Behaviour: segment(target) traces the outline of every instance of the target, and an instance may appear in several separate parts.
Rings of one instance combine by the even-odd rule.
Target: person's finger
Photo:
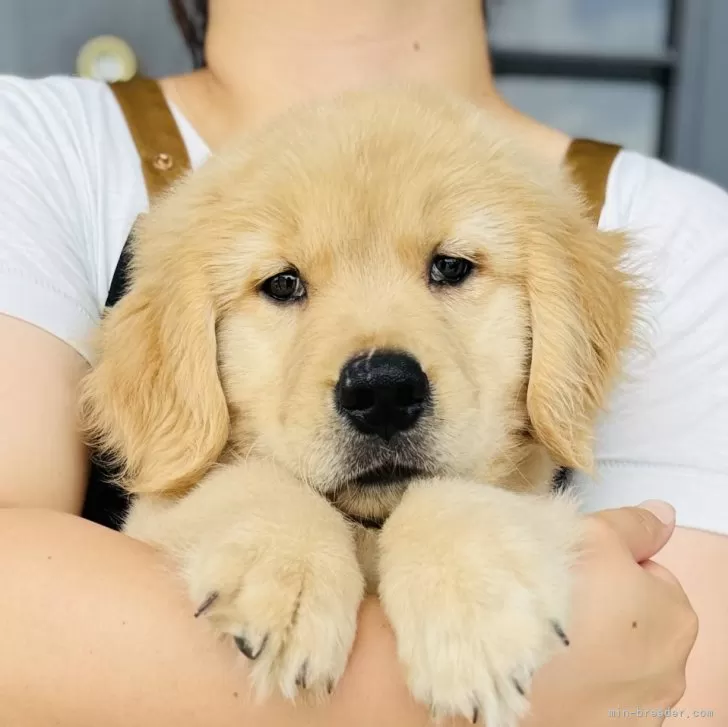
[[[607,523],[618,536],[637,562],[640,563],[651,558],[662,549],[669,540],[673,532],[675,524],[675,511],[669,504],[661,501],[647,501],[639,506],[600,511],[593,516]]]
[[[651,560],[648,560],[640,564],[645,571],[666,582],[671,585],[682,587],[678,579],[673,574],[671,571],[659,564]]]

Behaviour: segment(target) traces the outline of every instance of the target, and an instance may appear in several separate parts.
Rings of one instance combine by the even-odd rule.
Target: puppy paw
[[[558,650],[568,645],[569,572],[579,534],[579,521],[574,505],[563,499],[516,494],[480,485],[442,481],[411,490],[386,524],[381,539],[381,600],[396,634],[398,650],[413,697],[431,707],[434,718],[462,715],[474,723],[484,722],[488,727],[515,727],[527,708],[532,674]]]
[[[199,606],[197,615],[208,619],[219,633],[230,635],[242,655],[250,662],[253,686],[262,699],[276,689],[288,698],[305,695],[323,697],[331,693],[344,671],[355,636],[358,610],[363,593],[363,579],[357,562],[351,533],[345,522],[327,503],[307,501],[298,513],[247,513],[242,522],[227,531],[200,543],[187,557],[184,569],[191,596]]]

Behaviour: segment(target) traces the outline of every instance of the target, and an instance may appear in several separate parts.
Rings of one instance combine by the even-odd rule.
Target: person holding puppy
[[[0,568],[4,582],[3,620],[12,624],[0,660],[0,717],[9,724],[124,724],[425,725],[428,716],[408,698],[387,625],[377,601],[367,600],[361,610],[358,637],[346,675],[328,704],[296,707],[274,700],[258,706],[250,700],[245,665],[189,616],[189,605],[154,550],[82,519],[88,456],[75,427],[75,392],[89,353],[81,342],[99,320],[127,234],[149,202],[143,171],[121,111],[106,85],[69,79],[24,80],[0,79],[0,310],[1,372],[0,445]],[[727,475],[718,444],[726,430],[725,371],[728,301],[719,272],[728,266],[728,198],[713,186],[630,152],[622,152],[614,161],[600,225],[650,230],[644,250],[659,262],[653,275],[664,301],[657,308],[656,356],[638,384],[618,393],[598,441],[599,490],[578,482],[595,514],[588,518],[587,556],[579,566],[570,648],[537,675],[528,725],[607,725],[614,709],[654,710],[651,724],[662,724],[661,710],[681,700],[685,665],[696,637],[696,610],[703,629],[691,658],[685,709],[719,709],[727,669],[724,615],[728,594],[712,577],[728,559],[725,516],[720,511]],[[258,126],[295,103],[398,77],[444,85],[504,121],[538,155],[558,166],[567,156],[572,140],[510,109],[496,93],[489,68],[480,2],[469,0],[375,0],[366,4],[326,0],[307,3],[212,0],[206,5],[205,67],[194,73],[161,81],[194,169],[239,128]],[[677,502],[679,521],[665,504],[613,508],[656,496]],[[196,42],[193,25],[184,25],[189,41]],[[156,159],[161,169],[176,160]]]

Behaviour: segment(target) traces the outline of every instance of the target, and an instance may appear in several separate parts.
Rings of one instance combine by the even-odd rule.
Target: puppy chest
[[[356,525],[355,540],[358,560],[360,564],[365,580],[365,586],[367,595],[376,595],[379,583],[379,560],[378,531],[366,528]]]

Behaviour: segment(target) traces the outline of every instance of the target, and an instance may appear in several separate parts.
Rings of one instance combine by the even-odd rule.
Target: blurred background
[[[728,83],[728,0],[486,0],[494,66],[500,88],[511,103],[538,118],[573,135],[589,136],[619,143],[699,173],[728,188]],[[0,72],[34,76],[75,73],[79,51],[90,39],[105,35],[117,36],[131,45],[141,72],[155,77],[190,69],[192,61],[170,16],[167,0],[0,0]]]

